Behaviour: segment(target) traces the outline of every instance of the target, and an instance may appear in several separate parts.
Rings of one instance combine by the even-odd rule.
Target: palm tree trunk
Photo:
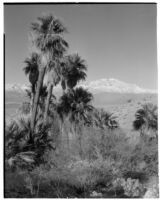
[[[79,154],[81,158],[83,158],[83,154],[82,145],[82,137],[83,136],[79,135],[79,140],[78,138],[79,142]]]
[[[33,92],[31,98],[31,104],[30,102],[31,106],[30,105],[31,109],[30,111],[32,114],[34,103],[35,94]]]
[[[60,135],[60,148],[62,148],[63,141],[64,131],[64,122],[61,122]]]
[[[62,77],[61,80],[61,84],[63,96],[66,92],[66,85],[67,87],[66,83],[66,79],[65,81]]]
[[[83,154],[82,145],[82,129],[79,125],[78,130],[78,134],[77,132],[78,137],[79,147],[79,154],[81,158],[83,158]]]
[[[49,108],[49,105],[52,93],[53,88],[53,84],[51,82],[49,85],[47,98],[45,110],[44,117],[44,121],[46,124],[47,120]]]
[[[67,146],[69,152],[70,149],[70,144],[69,133],[67,129],[66,133],[67,141]]]
[[[35,97],[34,102],[32,114],[31,119],[31,128],[32,132],[34,131],[35,123],[36,119],[37,111],[39,100],[40,91],[42,86],[45,73],[45,67],[42,67],[40,71],[39,70],[39,75],[37,85]]]

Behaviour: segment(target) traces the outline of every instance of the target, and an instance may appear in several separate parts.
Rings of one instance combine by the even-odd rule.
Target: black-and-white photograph
[[[159,198],[158,173],[158,78],[157,55],[157,3],[151,3],[63,3],[31,3],[3,3],[4,17],[4,105],[5,109],[4,116],[4,198],[10,198]]]

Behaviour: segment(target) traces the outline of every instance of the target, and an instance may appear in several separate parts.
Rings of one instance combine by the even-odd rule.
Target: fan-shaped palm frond
[[[32,53],[31,56],[24,61],[26,65],[23,69],[26,75],[30,74],[29,75],[29,80],[31,83],[33,88],[32,89],[35,93],[35,89],[34,87],[38,79],[39,71],[39,55],[36,53]]]
[[[41,17],[39,17],[35,23],[32,23],[31,28],[31,29],[34,33],[36,37],[35,36],[34,41],[35,45],[42,51],[45,52],[49,52],[51,56],[59,56],[63,54],[66,50],[67,47],[68,49],[68,43],[60,35],[68,31],[61,21],[51,14],[48,15],[45,15]]]
[[[36,157],[36,153],[32,151],[27,151],[29,152],[22,152],[18,153],[14,156],[9,158],[8,161],[9,166],[11,167],[15,167],[23,169],[28,169],[26,170],[33,169],[35,163]]]
[[[103,110],[104,109],[97,110],[99,109],[94,109],[93,114],[93,124],[98,127],[104,129],[107,127],[107,128],[111,129],[118,128],[118,121],[117,123],[116,118],[117,117],[113,116],[113,113],[109,113]]]
[[[6,128],[6,139],[5,137],[6,145],[6,149],[7,155],[6,157],[12,161],[13,161],[17,162],[22,161],[26,163],[33,163],[37,164],[42,161],[43,154],[44,154],[46,150],[52,148],[51,142],[52,142],[51,138],[49,138],[48,133],[51,127],[51,124],[44,125],[42,120],[41,119],[37,119],[36,121],[36,125],[34,133],[31,134],[31,119],[29,115],[27,116],[21,117],[16,120],[12,121]]]
[[[72,54],[74,55],[69,55],[65,57],[61,64],[62,74],[62,80],[61,84],[63,89],[67,89],[65,88],[67,87],[71,89],[75,87],[79,81],[84,80],[85,80],[86,76],[87,67],[86,66],[85,60],[81,59],[81,57],[77,54]]]
[[[49,14],[47,14],[37,18],[38,19],[37,22],[31,24],[31,29],[35,31],[36,32],[38,33],[36,34],[46,34],[51,33],[60,34],[68,31],[67,30],[66,28],[61,21],[54,16],[55,15]]]
[[[61,117],[65,115],[70,115],[70,120],[76,122],[83,120],[87,120],[87,113],[91,111],[93,109],[93,105],[92,107],[91,102],[93,98],[92,94],[90,93],[86,90],[81,87],[80,87],[66,93],[60,98],[60,102],[57,107],[57,110]]]
[[[156,131],[157,131],[158,127],[158,119],[157,110],[157,106],[154,105],[150,103],[143,105],[142,108],[139,109],[135,114],[135,119],[133,123],[133,127],[135,130],[139,130],[143,131],[142,129],[146,128],[147,129],[152,129]]]

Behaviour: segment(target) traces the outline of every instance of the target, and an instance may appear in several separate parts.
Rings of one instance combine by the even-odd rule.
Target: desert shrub
[[[127,103],[131,103],[132,101],[132,99],[129,99],[128,98]]]
[[[99,148],[101,151],[102,156],[103,154],[103,158],[107,158],[109,157],[115,160],[118,160],[127,153],[126,150],[129,146],[128,144],[126,135],[119,129],[116,130],[111,132],[107,130],[106,129],[104,133],[102,133],[102,137],[103,135],[100,145],[99,143]]]
[[[148,137],[145,141],[140,139],[139,142],[131,144],[130,142],[130,138],[127,138],[126,134],[123,133],[120,129],[110,132],[106,129],[103,132],[102,130],[90,127],[84,129],[83,137],[83,146],[84,158],[92,161],[97,159],[98,153],[104,160],[109,158],[115,161],[116,165],[121,169],[121,174],[120,176],[128,172],[131,172],[129,178],[134,178],[133,174],[136,174],[136,179],[147,181],[145,177],[152,175],[158,176],[158,150],[157,139]]]
[[[99,185],[105,185],[109,183],[113,179],[118,176],[119,176],[120,172],[118,168],[118,162],[117,164],[114,160],[110,159],[109,158],[104,160],[101,154],[97,148],[96,153],[97,151],[97,155],[95,160],[91,160],[89,161],[88,159],[84,160],[78,160],[70,163],[67,167],[75,178],[77,180],[77,184],[87,189],[96,187]]]
[[[125,150],[128,146],[129,149],[129,144],[128,144],[126,135],[123,133],[121,129],[109,130],[108,128],[102,129],[100,129],[96,127],[83,127],[82,132],[83,130],[82,136],[82,140],[83,158],[91,160],[97,159],[95,150],[96,148],[94,147],[97,147],[100,151],[101,154],[104,159],[109,157],[116,158],[116,156],[118,160],[118,155],[125,153],[127,151]],[[124,149],[123,152],[120,152],[119,149]]]
[[[102,185],[106,186],[108,184],[116,177],[118,176],[119,172],[115,162],[109,159],[104,161],[101,156],[93,161],[83,160],[79,157],[73,159],[69,162],[65,164],[64,163],[60,165],[53,166],[49,170],[46,165],[41,165],[30,172],[30,174],[25,174],[24,176],[26,184],[26,188],[33,196],[42,197],[45,189],[43,188],[47,188],[48,192],[52,191],[52,194],[44,194],[48,197],[76,197],[87,197],[92,190],[97,188]]]
[[[157,140],[155,139],[147,141],[140,141],[139,144],[137,144],[131,155],[130,162],[133,165],[131,166],[135,166],[135,168],[138,172],[140,170],[139,167],[139,163],[143,161],[145,162],[145,165],[143,169],[141,169],[149,175],[158,175],[158,149]]]
[[[26,189],[32,193],[32,197],[50,197],[55,198],[74,197],[78,195],[75,191],[79,188],[81,188],[76,185],[76,181],[68,169],[61,166],[53,166],[55,167],[49,169],[47,168],[45,163],[45,165],[41,165],[30,172],[30,174],[26,173],[23,175],[26,182]]]

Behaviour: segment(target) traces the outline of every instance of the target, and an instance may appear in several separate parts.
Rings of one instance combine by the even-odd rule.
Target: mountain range
[[[126,83],[117,79],[111,78],[108,79],[104,78],[105,79],[101,79],[89,82],[83,82],[77,85],[87,89],[94,94],[103,93],[101,92],[116,93],[122,93],[120,94],[127,93],[139,94],[142,93],[157,93],[156,90],[145,89],[140,87],[135,84]],[[26,89],[30,87],[26,85],[16,84],[6,84],[5,87],[5,91],[13,91],[21,93],[25,92]],[[61,90],[60,84],[53,89],[57,92]]]
[[[93,102],[92,102],[95,107],[103,108],[108,111],[115,112],[115,115],[117,112],[117,116],[121,116],[121,112],[122,113],[126,114],[131,112],[131,111],[130,107],[134,109],[131,110],[135,112],[134,105],[137,110],[136,106],[147,102],[151,102],[155,104],[157,104],[157,92],[153,90],[145,89],[133,84],[126,83],[116,79],[111,78],[109,79],[100,79],[95,81],[87,82],[83,82],[78,85],[89,90],[93,95]],[[28,101],[28,98],[26,94],[25,90],[29,88],[29,86],[20,84],[5,84],[5,113],[6,119],[14,118],[17,114],[19,108],[22,103],[23,102]],[[62,92],[61,86],[59,84],[58,86],[54,88],[54,94],[56,95],[57,99],[61,96]],[[134,112],[132,112],[132,117],[134,116]],[[124,107],[126,111],[124,112]],[[123,109],[119,109],[122,107]],[[128,122],[125,124],[129,124]]]

